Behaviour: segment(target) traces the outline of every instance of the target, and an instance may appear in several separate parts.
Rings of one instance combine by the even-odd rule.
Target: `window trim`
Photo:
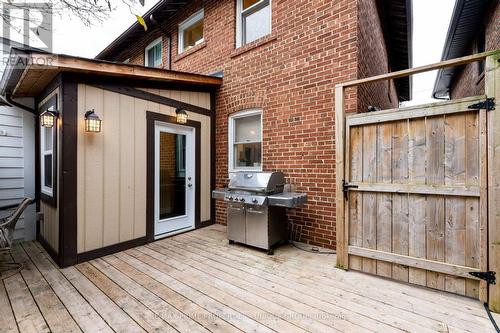
[[[237,0],[236,17],[236,48],[239,48],[243,46],[249,44],[245,40],[245,34],[244,32],[245,28],[243,22],[243,16],[245,16],[253,13],[256,11],[268,6],[270,7],[269,32],[268,37],[272,32],[272,0],[261,0],[243,11],[243,0]],[[262,38],[266,36],[262,36]]]
[[[163,67],[163,38],[161,37],[159,37],[146,46],[144,53],[144,65],[147,67],[149,67],[148,51],[155,47],[156,45],[160,44],[161,54],[161,62],[158,66],[152,67],[150,68],[159,68]]]
[[[58,134],[57,136],[58,128],[58,119],[57,117],[55,123],[51,130],[52,136],[52,148],[51,152],[52,156],[52,188],[46,187],[44,183],[45,181],[45,169],[44,158],[48,151],[44,151],[45,139],[45,128],[40,125],[38,126],[39,132],[39,136],[38,155],[40,160],[39,165],[39,172],[38,176],[40,180],[39,184],[40,198],[43,201],[54,207],[57,207],[57,188],[58,184],[57,179],[58,171],[58,147],[57,142]],[[39,109],[40,114],[47,110],[55,111],[58,112],[58,93],[56,93],[48,99]]]
[[[181,54],[185,52],[189,51],[189,49],[184,50],[184,39],[183,32],[187,29],[201,20],[204,20],[204,8],[203,8],[198,11],[182,22],[178,25],[178,54]],[[203,27],[203,36],[202,38],[195,46],[200,44],[204,42],[205,33],[205,29]]]
[[[253,109],[248,109],[237,112],[230,115],[228,121],[228,168],[229,172],[248,171],[263,171],[262,167],[264,159],[263,153],[263,109],[259,108],[251,108]],[[256,115],[260,115],[261,145],[261,162],[259,167],[236,167],[234,164],[234,145],[236,144],[235,139],[235,120],[252,116]],[[250,143],[256,143],[255,141]]]

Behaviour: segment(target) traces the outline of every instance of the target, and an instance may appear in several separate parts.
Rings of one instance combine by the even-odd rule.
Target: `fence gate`
[[[487,271],[487,146],[486,133],[487,111],[474,104],[485,102],[485,95],[423,106],[351,115],[346,117],[345,174],[345,212],[348,240],[348,268],[485,300],[487,296],[487,284],[468,273]]]

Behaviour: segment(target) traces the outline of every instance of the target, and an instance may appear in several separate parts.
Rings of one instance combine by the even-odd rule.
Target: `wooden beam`
[[[189,111],[207,116],[211,116],[212,112],[211,110],[184,102],[162,96],[138,89],[124,86],[110,85],[92,85],[94,87],[129,96],[164,105],[170,106],[174,108],[181,108]]]
[[[495,110],[488,112],[488,122],[487,126],[488,140],[488,239],[488,270],[495,271],[500,275],[500,110],[498,106]],[[500,58],[500,54],[496,53],[486,59],[485,74],[485,92],[488,97],[495,97],[497,104],[500,99],[500,68],[499,64]],[[489,285],[489,306],[492,311],[500,312],[500,284]]]
[[[348,246],[348,253],[350,254],[378,260],[380,260],[398,264],[423,269],[428,270],[461,277],[478,280],[478,279],[470,275],[469,272],[479,272],[480,269],[457,265],[409,256],[375,250],[353,246]]]
[[[343,188],[344,172],[344,158],[345,154],[344,150],[345,140],[345,121],[344,98],[344,88],[338,85],[335,89],[335,158],[336,200],[336,238],[337,260],[337,267],[345,269],[348,269],[348,255],[347,251],[348,239],[348,226],[345,219],[345,206],[344,197],[342,192]]]
[[[482,60],[490,56],[497,55],[500,53],[500,50],[494,50],[453,59],[447,60],[440,62],[423,66],[408,69],[385,74],[383,74],[367,78],[350,81],[338,84],[336,87],[348,87],[355,86],[367,83],[374,82],[389,80],[421,73],[444,68],[458,66],[477,61]]]
[[[350,182],[348,183],[359,187],[355,188],[349,188],[350,191],[372,192],[387,193],[412,194],[435,195],[455,196],[474,197],[480,197],[480,186],[458,186],[436,185],[414,184],[393,184]]]
[[[467,111],[472,111],[467,107],[472,104],[484,101],[487,96],[475,96],[457,100],[453,100],[403,108],[393,109],[373,112],[348,115],[346,121],[348,126],[364,125],[369,124],[386,122],[407,119],[411,119],[425,117],[455,113]]]

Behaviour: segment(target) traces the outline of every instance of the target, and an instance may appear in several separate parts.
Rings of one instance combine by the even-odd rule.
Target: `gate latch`
[[[469,109],[484,109],[488,111],[493,110],[495,110],[495,98],[486,98],[486,100],[478,103],[473,104],[468,106]]]
[[[484,272],[469,272],[469,274],[482,280],[484,280],[489,284],[496,284],[496,272],[492,271],[486,271]]]
[[[350,188],[356,188],[360,187],[357,185],[350,184],[344,180],[343,181],[343,187],[342,192],[343,190],[345,200],[348,200],[348,192]]]

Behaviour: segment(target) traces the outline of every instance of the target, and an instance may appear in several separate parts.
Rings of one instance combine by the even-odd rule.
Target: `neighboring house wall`
[[[272,31],[270,35],[235,50],[236,0],[219,1],[211,0],[191,2],[171,19],[165,21],[162,29],[172,35],[172,69],[205,74],[224,71],[224,84],[217,92],[216,110],[216,187],[228,186],[228,115],[249,108],[263,108],[263,170],[283,170],[288,182],[293,184],[294,190],[308,193],[308,203],[304,207],[288,212],[294,239],[326,247],[335,247],[335,191],[334,92],[335,84],[373,74],[370,70],[368,64],[378,70],[377,74],[387,69],[387,60],[383,42],[378,41],[382,36],[377,12],[367,0],[358,2],[354,0],[325,1],[321,0],[302,1],[298,0],[272,1]],[[204,42],[179,56],[177,42],[178,24],[203,7],[204,9]],[[158,28],[154,28],[114,60],[123,61],[129,58],[131,63],[144,65],[144,48],[163,33]],[[366,104],[386,107],[394,104],[388,103],[388,85],[379,85],[376,90],[366,89],[360,93],[364,112]],[[357,109],[357,89],[349,89],[346,98],[346,109],[352,111]],[[217,223],[226,223],[226,204],[218,200],[216,218]],[[168,68],[168,37],[163,36],[163,51],[164,68]],[[369,43],[376,40],[377,44],[360,50],[359,43]],[[362,68],[358,67],[359,56],[369,56]],[[358,35],[359,24],[363,25],[361,41]],[[359,23],[358,18],[363,15],[370,16]],[[373,95],[380,95],[380,99],[373,100]]]
[[[0,106],[0,206],[8,205],[18,203],[25,197],[35,198],[34,161],[35,157],[34,152],[35,141],[34,128],[34,115],[17,107],[4,106]],[[14,235],[14,240],[33,240],[36,236],[36,209],[35,205],[30,205],[17,223]],[[33,107],[32,100],[18,100],[24,104]],[[11,211],[1,211],[0,217],[8,215]]]
[[[376,5],[376,1],[370,0],[358,0],[358,57],[358,78],[364,78],[382,74],[389,72],[388,49],[384,38],[381,20],[378,14],[378,10]],[[393,80],[390,80],[357,86],[358,102],[357,108],[359,112],[366,112],[369,105],[384,109],[394,108],[398,106],[398,99]]]
[[[78,119],[83,119],[86,111],[92,109],[103,119],[102,133],[85,133],[84,121],[79,121],[77,155],[78,170],[77,181],[78,190],[77,199],[77,253],[82,253],[146,236],[147,156],[147,130],[146,111],[175,116],[175,108],[82,84],[78,84]],[[208,144],[200,149],[200,221],[205,222],[210,220],[211,188],[210,169],[210,145]],[[208,109],[210,109],[210,94],[205,92],[196,92],[156,89],[143,89],[145,91]],[[209,143],[211,137],[210,116],[188,112],[189,119],[201,123],[201,143]]]
[[[468,64],[455,74],[450,92],[450,98],[455,99],[464,97],[482,95],[485,93],[484,86],[484,73],[483,71],[478,62],[474,62],[469,64]],[[497,3],[489,13],[484,22],[484,29],[478,29],[479,33],[484,33],[485,47],[485,51],[492,50],[496,50],[500,49],[500,35],[499,31],[500,13],[500,5]],[[478,48],[479,35],[471,44],[466,54],[471,54],[481,52]]]

